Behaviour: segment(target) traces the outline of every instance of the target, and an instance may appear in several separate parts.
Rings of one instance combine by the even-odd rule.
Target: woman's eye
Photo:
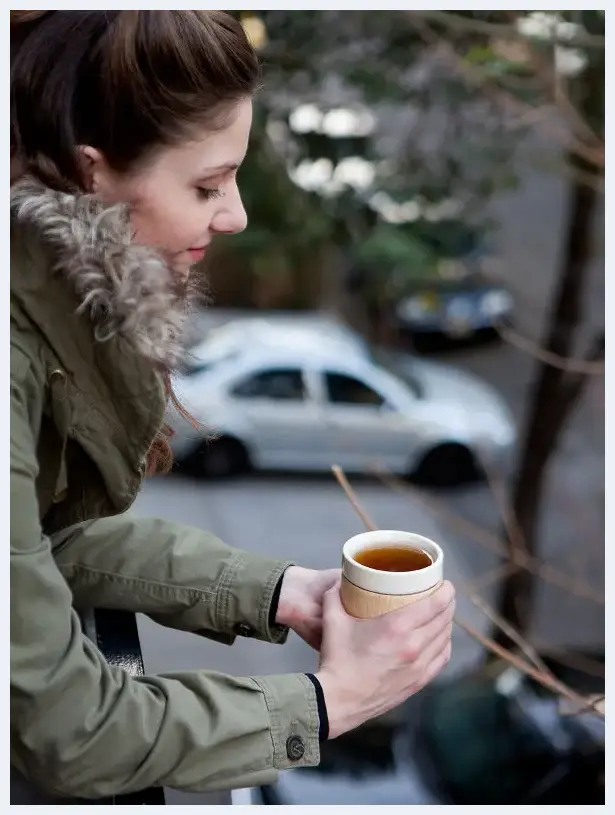
[[[224,195],[223,191],[217,188],[216,189],[212,189],[197,187],[197,193],[198,197],[204,200],[212,200],[223,196]]]

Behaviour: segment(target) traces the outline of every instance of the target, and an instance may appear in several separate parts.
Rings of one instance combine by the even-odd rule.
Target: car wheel
[[[466,483],[476,480],[479,475],[477,464],[472,452],[462,444],[452,443],[445,443],[434,448],[426,454],[412,474],[412,478],[418,482],[441,487],[448,487]]]
[[[201,443],[197,449],[191,454],[184,464],[184,470],[196,476],[208,478],[227,478],[240,473],[248,469],[249,461],[247,452],[243,444],[235,439],[223,437]]]

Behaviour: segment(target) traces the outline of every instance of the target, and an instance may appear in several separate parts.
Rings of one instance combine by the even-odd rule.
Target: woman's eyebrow
[[[226,172],[236,170],[240,167],[238,162],[228,162],[221,165],[214,167],[204,168],[201,173],[201,177],[204,178],[214,176],[222,172]]]

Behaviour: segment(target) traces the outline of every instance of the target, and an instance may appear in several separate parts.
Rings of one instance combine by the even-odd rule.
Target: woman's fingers
[[[429,664],[426,667],[423,673],[422,687],[424,687],[434,680],[446,666],[450,660],[452,651],[452,639],[449,637],[444,646],[433,658]]]
[[[436,641],[441,636],[442,632],[451,630],[456,606],[454,599],[442,612],[427,624],[413,633],[410,638],[410,643],[419,654],[422,654],[430,649],[432,643]]]
[[[421,675],[427,674],[430,667],[449,646],[452,640],[452,624],[449,622],[445,627],[441,629],[435,637],[428,643],[423,648],[420,655],[416,661],[416,665]]]
[[[428,625],[448,608],[455,598],[455,590],[450,582],[445,581],[437,590],[430,595],[402,608],[390,612],[375,619],[377,623],[384,621],[400,633],[411,631],[416,631]]]
[[[431,595],[405,607],[373,619],[357,620],[348,615],[343,608],[338,585],[325,594],[323,609],[323,639],[319,674],[327,702],[331,731],[337,735],[389,710],[420,690],[440,672],[450,658],[453,615],[455,611],[454,588],[447,582]]]

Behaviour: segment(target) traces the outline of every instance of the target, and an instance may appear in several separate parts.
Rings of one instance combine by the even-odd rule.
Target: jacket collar
[[[32,181],[24,181],[11,188],[11,310],[20,325],[24,313],[28,326],[34,326],[53,353],[46,363],[48,377],[59,362],[67,374],[66,404],[73,432],[100,469],[116,506],[125,508],[151,444],[163,421],[166,402],[162,371],[176,365],[182,354],[183,330],[192,297],[182,297],[173,287],[171,271],[159,253],[133,243],[126,207],[105,208],[92,197],[61,194]]]
[[[90,195],[74,195],[54,191],[31,179],[24,179],[11,187],[11,211],[12,239],[19,240],[19,233],[27,234],[29,243],[39,243],[48,257],[45,285],[51,295],[51,276],[56,278],[54,290],[62,300],[71,299],[76,313],[87,317],[96,340],[102,344],[117,337],[132,348],[136,355],[158,367],[174,368],[182,358],[187,317],[198,293],[191,283],[189,291],[179,291],[168,264],[157,251],[134,242],[126,205],[104,207],[100,200]],[[18,279],[11,279],[11,289],[21,300],[32,285],[31,272],[22,268]],[[59,294],[60,286],[70,291]]]

